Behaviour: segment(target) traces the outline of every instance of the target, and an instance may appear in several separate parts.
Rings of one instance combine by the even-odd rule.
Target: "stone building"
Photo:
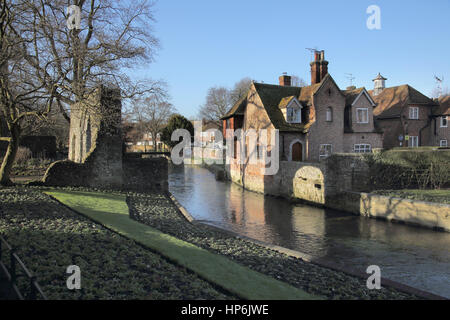
[[[379,74],[374,80],[375,84],[375,88],[369,92],[377,106],[374,111],[375,121],[383,131],[383,147],[387,149],[395,147],[408,147],[431,146],[439,145],[437,137],[432,128],[435,115],[439,108],[438,102],[431,99],[407,84],[403,85],[385,88],[385,81],[386,79]]]
[[[373,122],[373,110],[376,105],[365,88],[350,87],[342,91],[328,72],[328,63],[325,59],[323,51],[315,53],[315,60],[310,64],[311,70],[311,86],[297,87],[291,86],[291,77],[283,74],[279,79],[279,85],[272,85],[253,82],[247,95],[233,106],[230,110],[222,119],[225,137],[227,129],[256,129],[279,130],[280,136],[280,160],[293,161],[318,161],[327,157],[334,153],[369,152],[373,149],[382,147],[381,132]]]
[[[80,186],[147,191],[152,190],[167,191],[168,187],[167,179],[168,165],[166,158],[143,159],[124,153],[123,140],[121,130],[121,99],[119,90],[100,86],[87,100],[72,106],[71,113],[69,156],[68,160],[55,162],[48,169],[43,180],[46,185],[57,186]]]

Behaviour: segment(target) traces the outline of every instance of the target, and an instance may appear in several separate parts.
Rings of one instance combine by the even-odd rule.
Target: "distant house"
[[[450,114],[450,96],[446,96],[439,99],[439,105],[433,112],[431,124],[430,129],[431,131],[430,136],[431,144],[436,146],[445,147],[450,147],[449,143],[450,141],[450,130],[449,126]]]
[[[311,85],[303,87],[297,87],[291,86],[291,77],[287,75],[279,76],[279,85],[273,85],[253,82],[247,95],[235,104],[222,119],[225,138],[229,128],[233,132],[238,129],[248,130],[255,129],[279,130],[280,136],[280,161],[318,161],[327,157],[333,153],[371,152],[373,148],[382,148],[382,134],[373,122],[373,111],[376,105],[369,93],[363,88],[350,87],[342,91],[328,72],[328,61],[325,60],[323,50],[315,54],[315,60],[310,64],[311,70]],[[235,152],[239,152],[238,147],[239,141],[235,141]],[[270,153],[272,145],[266,150]]]
[[[375,121],[383,131],[383,148],[404,147],[413,147],[434,145],[430,130],[431,122],[434,110],[438,107],[438,103],[407,84],[398,86],[385,88],[385,78],[379,74],[374,80],[375,84],[375,88],[369,92],[377,106],[374,111]]]

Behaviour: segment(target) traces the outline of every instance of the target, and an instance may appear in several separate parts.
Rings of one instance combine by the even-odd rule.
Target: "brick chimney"
[[[311,69],[311,85],[315,84],[320,83],[323,79],[328,73],[328,64],[329,62],[325,60],[325,57],[323,49],[322,51],[315,51],[314,55],[314,59],[315,60],[310,63]]]
[[[291,86],[291,76],[288,76],[287,73],[283,73],[283,75],[279,77],[279,85],[282,86]]]

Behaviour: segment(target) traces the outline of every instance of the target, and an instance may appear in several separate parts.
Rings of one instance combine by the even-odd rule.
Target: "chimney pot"
[[[328,73],[328,61],[324,60],[325,56],[324,50],[320,50],[322,51],[315,51],[315,61],[314,61],[310,63],[311,69],[311,85],[313,85],[321,82]]]
[[[282,86],[291,86],[291,76],[288,76],[287,73],[283,73],[283,75],[279,77],[279,85]]]

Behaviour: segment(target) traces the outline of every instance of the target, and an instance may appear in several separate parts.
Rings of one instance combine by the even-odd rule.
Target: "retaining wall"
[[[326,199],[326,205],[331,208],[341,210],[368,217],[385,219],[389,221],[402,222],[407,224],[431,228],[442,231],[450,232],[450,205],[391,197],[366,193],[350,192],[344,192]]]

